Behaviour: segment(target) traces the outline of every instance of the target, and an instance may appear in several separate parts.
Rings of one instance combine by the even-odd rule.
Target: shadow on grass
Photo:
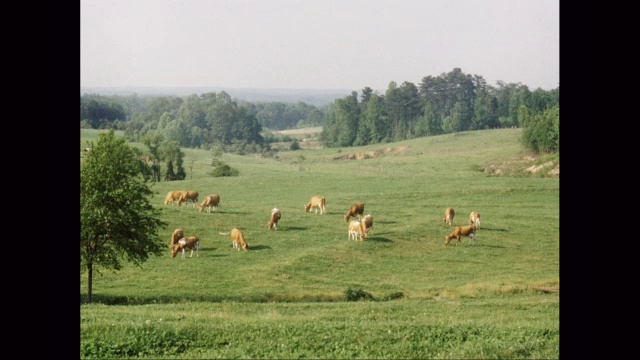
[[[393,224],[397,223],[396,221],[388,220],[375,220],[375,217],[374,220],[374,225],[377,224]]]
[[[489,228],[481,227],[477,230],[479,234],[480,233],[483,231],[489,231],[504,232],[508,232],[508,230],[507,229],[499,228]]]
[[[389,239],[384,237],[374,236],[370,236],[365,238],[365,241],[371,241],[375,242],[388,243],[393,242],[393,241]]]
[[[259,245],[253,246],[249,245],[249,249],[250,251],[261,250],[270,250],[271,248],[271,247],[263,245]]]
[[[279,227],[279,230],[277,231],[284,230],[301,231],[308,230],[308,227],[290,226],[292,227],[286,226],[282,226],[284,227]]]
[[[403,298],[404,294],[401,292],[396,292],[374,298],[371,294],[367,299],[357,299],[349,298],[344,295],[337,295],[318,294],[298,296],[281,295],[268,292],[266,293],[259,293],[249,296],[228,296],[220,295],[206,296],[202,295],[184,296],[172,296],[168,295],[154,296],[124,296],[93,294],[92,299],[92,304],[115,305],[137,305],[160,304],[176,304],[196,302],[210,302],[214,303],[229,302],[252,303],[264,303],[268,302],[291,303],[310,302],[321,303],[340,302],[362,300],[378,302],[385,301],[390,301]],[[80,294],[80,304],[84,305],[88,304],[88,296],[85,294]]]

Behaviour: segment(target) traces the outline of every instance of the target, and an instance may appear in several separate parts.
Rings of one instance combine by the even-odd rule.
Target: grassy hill
[[[94,278],[94,304],[86,305],[86,273],[80,276],[82,357],[215,358],[257,357],[262,358],[316,357],[321,358],[558,358],[559,352],[559,167],[557,157],[535,158],[523,153],[519,141],[521,129],[502,129],[458,133],[354,148],[281,151],[276,158],[223,154],[221,159],[241,172],[237,177],[212,178],[211,152],[185,148],[186,181],[153,183],[153,204],[162,209],[162,219],[171,225],[158,234],[168,244],[165,256],[152,258],[140,268],[129,266],[115,273],[105,272]],[[200,212],[192,206],[163,206],[163,198],[169,190],[196,190],[203,196],[217,192],[221,197],[221,209],[215,213]],[[479,211],[482,221],[474,247],[466,237],[460,245],[443,243],[452,229],[442,222],[443,211],[451,205],[455,211],[454,225],[467,225],[470,211]],[[371,235],[363,242],[349,241],[343,216],[354,202],[365,202],[365,213],[375,217]],[[171,234],[177,227],[202,239],[198,258],[171,258],[168,247]],[[242,229],[251,248],[248,252],[235,251],[227,234],[233,226]],[[326,196],[328,214],[304,213],[303,205],[315,194]],[[277,206],[283,214],[277,231],[267,231],[270,210]],[[81,130],[81,148],[85,138],[95,137],[95,131]],[[528,171],[538,163],[537,172]]]

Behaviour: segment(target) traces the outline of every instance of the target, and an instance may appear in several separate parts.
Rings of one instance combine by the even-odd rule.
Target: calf
[[[271,217],[269,222],[268,223],[268,230],[272,229],[277,230],[277,224],[281,217],[281,213],[279,209],[275,208],[271,210]]]
[[[317,215],[318,209],[320,209],[320,213],[321,215],[326,212],[326,201],[325,197],[321,196],[313,196],[308,203],[304,206],[304,210],[305,212],[309,212],[311,208],[315,208],[315,212]]]
[[[476,228],[473,224],[469,226],[457,226],[451,234],[445,237],[445,245],[449,244],[452,238],[456,238],[457,240],[456,245],[461,242],[461,236],[465,236],[470,238],[470,244],[475,245],[476,232]]]
[[[244,251],[248,251],[249,246],[247,242],[245,240],[244,235],[239,229],[235,228],[234,227],[231,231],[231,236],[233,243],[233,248],[238,250],[243,249]]]
[[[193,257],[194,249],[198,258],[198,253],[200,242],[199,238],[195,236],[189,237],[180,239],[177,243],[172,246],[172,258],[175,258],[178,252],[182,250],[182,258],[186,258],[185,257],[186,250],[190,249],[191,253],[190,257]]]
[[[475,225],[479,230],[480,224],[480,215],[478,212],[474,211],[472,213],[471,211],[469,223],[471,225]]]
[[[443,217],[443,223],[447,224],[452,227],[454,215],[454,209],[450,207],[449,207],[445,210],[445,214]]]
[[[350,221],[348,220],[352,217],[356,217],[357,214],[359,221],[363,213],[365,204],[363,203],[354,203],[347,212],[344,217],[346,223]]]
[[[349,223],[348,230],[348,239],[350,239],[364,241],[364,239],[367,235],[364,222],[359,222],[361,221],[354,220]]]

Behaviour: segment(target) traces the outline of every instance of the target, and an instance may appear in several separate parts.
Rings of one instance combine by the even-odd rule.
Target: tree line
[[[160,136],[160,141],[175,142],[180,147],[210,149],[215,146],[241,153],[270,151],[270,143],[280,140],[269,131],[300,127],[323,126],[320,138],[326,147],[345,147],[397,141],[419,137],[465,131],[507,127],[523,127],[523,146],[532,151],[559,151],[559,87],[548,91],[539,88],[531,92],[526,85],[498,81],[496,86],[488,85],[481,76],[463,73],[459,67],[438,76],[425,76],[418,85],[408,81],[401,84],[391,81],[383,95],[367,87],[363,88],[360,95],[354,91],[349,95],[319,108],[302,102],[292,103],[254,103],[233,100],[225,91],[191,95],[184,98],[173,96],[106,96],[87,94],[81,96],[81,128],[124,130],[127,140],[143,142],[145,138]]]
[[[355,91],[349,96],[336,100],[330,111],[326,113],[321,138],[326,147],[359,146],[455,132],[506,127],[524,127],[523,146],[534,151],[559,151],[559,87],[548,92],[539,88],[532,92],[525,84],[508,84],[498,81],[496,87],[488,85],[481,76],[465,74],[457,67],[450,72],[436,76],[425,76],[418,85],[406,81],[399,86],[392,80],[384,94],[380,94],[367,87],[363,89],[359,100]]]
[[[160,135],[164,141],[176,141],[180,147],[208,149],[216,145],[223,146],[237,145],[250,151],[259,151],[277,139],[272,136],[264,137],[270,130],[279,130],[300,127],[322,126],[324,119],[324,112],[314,106],[302,102],[287,104],[279,102],[263,103],[253,103],[233,100],[227,92],[221,91],[188,96],[184,98],[173,96],[152,96],[140,97],[135,94],[128,96],[103,96],[95,94],[86,94],[81,97],[81,128],[124,130],[127,140],[141,142],[145,137]]]

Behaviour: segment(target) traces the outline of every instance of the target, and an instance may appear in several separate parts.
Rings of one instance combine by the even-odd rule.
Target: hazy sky
[[[80,69],[82,87],[140,86],[162,87],[195,86],[239,88],[346,89],[359,91],[366,86],[384,92],[392,80],[399,84],[407,80],[418,86],[424,76],[438,76],[459,67],[466,74],[482,76],[490,86],[499,81],[525,84],[533,91],[538,87],[549,91],[559,86],[559,0],[81,0]]]

